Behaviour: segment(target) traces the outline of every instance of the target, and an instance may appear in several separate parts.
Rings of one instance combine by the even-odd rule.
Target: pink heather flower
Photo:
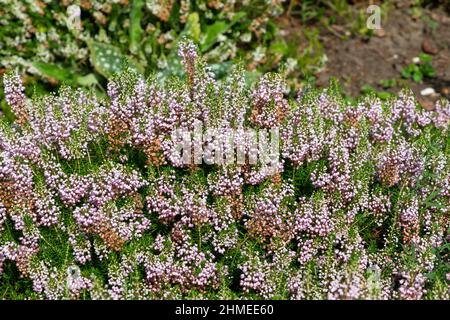
[[[8,74],[5,74],[3,81],[4,87],[5,99],[8,104],[11,108],[15,115],[22,121],[26,119],[27,115],[26,106],[25,107],[26,102],[25,89],[23,85],[22,81],[18,73],[12,73]]]

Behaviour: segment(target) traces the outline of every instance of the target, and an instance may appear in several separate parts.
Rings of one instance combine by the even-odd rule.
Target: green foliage
[[[229,60],[245,60],[246,64],[252,62],[252,52],[262,45],[266,45],[268,33],[274,34],[278,31],[272,26],[268,28],[271,19],[279,16],[284,11],[281,3],[269,3],[265,1],[255,0],[242,4],[226,1],[218,1],[214,3],[207,1],[198,1],[132,0],[125,2],[83,1],[79,3],[26,1],[8,1],[2,8],[0,22],[4,27],[0,29],[0,68],[18,69],[36,77],[33,81],[42,82],[48,91],[47,82],[53,85],[64,83],[74,86],[105,85],[105,78],[109,78],[113,73],[122,71],[125,66],[131,66],[143,74],[160,73],[163,78],[168,74],[167,69],[177,69],[172,64],[175,60],[177,44],[181,37],[187,36],[195,41],[211,63],[216,63],[218,69],[225,69]],[[241,39],[245,35],[249,35],[251,39],[250,43]],[[265,70],[264,64],[258,64],[258,69]]]
[[[129,68],[133,69],[137,71],[143,72],[143,68],[136,63],[132,62],[131,60],[121,53],[120,49],[111,45],[95,42],[90,42],[89,45],[91,61],[96,71],[106,77],[111,77],[114,73],[119,73],[125,69]]]
[[[420,61],[418,64],[414,63],[410,64],[402,70],[401,74],[403,78],[407,79],[411,79],[415,82],[420,83],[426,78],[432,78],[435,76],[436,72],[432,65],[432,57],[426,54],[422,53],[419,57]]]
[[[394,96],[393,94],[385,91],[377,91],[376,89],[369,85],[364,85],[361,89],[362,94],[370,94],[374,95],[380,99],[385,101]],[[383,84],[387,85],[386,89],[390,87],[388,86],[392,83],[391,82],[387,83],[388,82],[383,82]]]

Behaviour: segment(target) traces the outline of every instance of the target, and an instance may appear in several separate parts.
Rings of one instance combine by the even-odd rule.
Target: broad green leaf
[[[239,12],[235,14],[230,22],[224,21],[217,21],[211,25],[205,27],[204,36],[201,42],[201,51],[204,52],[206,51],[217,42],[219,36],[227,31],[237,22],[247,14],[243,12]]]
[[[422,52],[419,56],[420,60],[423,62],[430,62],[432,61],[432,57],[430,55],[423,53]]]
[[[390,98],[392,94],[388,92],[382,91],[381,91],[377,93],[377,96],[382,100],[386,100]]]
[[[158,80],[161,84],[169,78],[173,76],[182,77],[184,73],[184,68],[176,54],[174,52],[177,50],[172,49],[171,54],[166,57],[164,55],[164,59],[166,59],[167,67],[157,72],[157,78]]]
[[[122,53],[119,48],[109,44],[101,43],[92,41],[88,43],[90,51],[90,55],[91,61],[94,66],[95,70],[107,78],[114,74],[119,72],[123,70],[128,67],[133,69],[141,73],[144,72],[143,68],[136,62]]]
[[[93,73],[91,73],[84,76],[78,76],[76,79],[77,83],[82,86],[89,86],[93,85],[98,84],[98,80],[97,79]]]
[[[192,12],[188,17],[185,28],[183,32],[183,35],[185,35],[192,39],[193,41],[198,42],[200,38],[201,28],[199,20],[199,16],[197,12]]]
[[[402,73],[402,77],[407,79],[408,78],[411,76],[411,72],[409,68],[404,68],[406,69],[403,69],[401,73]]]
[[[275,42],[270,45],[270,50],[273,52],[283,54],[283,55],[287,53],[289,49],[289,47],[286,43],[285,41],[277,41],[279,42]]]
[[[231,22],[232,25],[236,23],[241,20],[241,19],[247,15],[247,13],[242,11],[240,12],[236,12],[236,14],[232,17]]]
[[[144,4],[144,0],[134,0],[132,6],[130,14],[130,26],[129,30],[130,42],[130,51],[135,54],[139,50],[143,34],[143,30],[141,26],[142,10]]]
[[[418,82],[418,83],[422,81],[423,77],[422,73],[418,72],[415,72],[413,75],[413,81]]]
[[[362,86],[361,91],[361,92],[365,94],[370,93],[375,91],[375,89],[370,85],[366,84]]]
[[[35,62],[34,61],[33,66],[37,69],[44,75],[50,78],[57,79],[55,80],[62,81],[66,81],[71,80],[71,72],[66,69],[64,69],[54,64],[47,63],[41,62]]]

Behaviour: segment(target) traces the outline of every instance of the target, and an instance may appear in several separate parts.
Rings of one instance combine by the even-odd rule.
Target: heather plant
[[[342,98],[335,83],[325,90],[301,91],[295,100],[285,97],[283,77],[269,73],[250,86],[243,80],[243,68],[237,65],[226,79],[216,79],[209,66],[192,42],[182,41],[178,50],[185,71],[182,77],[171,77],[161,83],[156,77],[144,78],[132,68],[112,77],[108,84],[106,97],[98,97],[95,93],[63,87],[57,94],[26,96],[19,74],[10,73],[4,76],[5,97],[16,118],[11,124],[3,120],[0,129],[0,290],[3,298],[32,299],[177,299],[185,298],[302,299],[449,299],[449,154],[450,102],[441,100],[433,111],[422,109],[408,90],[392,100],[382,101],[369,95],[352,104]],[[253,148],[247,132],[256,132],[258,142],[264,139],[262,133],[275,128],[280,132],[276,157],[272,152],[268,163],[250,160],[254,156],[261,160],[265,149]],[[200,161],[195,161],[196,148],[213,152],[214,157],[224,157],[224,140],[231,131],[235,142],[228,148],[246,150],[244,161],[219,162],[209,161],[212,154],[200,153]]]

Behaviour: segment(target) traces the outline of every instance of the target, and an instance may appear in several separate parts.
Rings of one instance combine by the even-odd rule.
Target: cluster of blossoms
[[[0,130],[0,287],[12,285],[19,277],[26,278],[23,298],[75,299],[202,298],[365,299],[400,299],[449,298],[445,245],[448,246],[450,179],[448,140],[450,120],[450,103],[442,100],[433,111],[423,111],[405,91],[397,100],[382,103],[370,96],[350,106],[331,89],[302,93],[294,102],[283,95],[283,80],[277,75],[267,75],[252,87],[243,82],[242,68],[238,68],[223,82],[214,79],[195,47],[190,42],[182,42],[179,52],[186,70],[185,78],[174,78],[162,84],[155,78],[146,81],[131,70],[114,77],[109,84],[106,98],[65,88],[57,95],[26,98],[18,75],[5,75],[6,98],[16,116],[14,123],[1,122]],[[277,165],[274,170],[248,158],[230,163],[181,162],[175,156],[176,144],[174,132],[180,128],[198,129],[277,129],[280,133],[279,149],[270,155]]]

